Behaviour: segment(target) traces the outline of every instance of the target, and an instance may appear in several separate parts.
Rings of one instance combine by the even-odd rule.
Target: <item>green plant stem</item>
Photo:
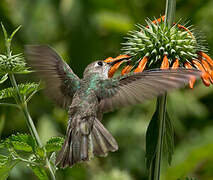
[[[25,116],[28,127],[30,130],[31,135],[34,137],[39,147],[42,147],[42,144],[36,129],[31,117],[28,110],[27,105],[27,104],[22,97],[19,91],[15,78],[14,74],[9,74],[9,76],[12,86],[16,89],[17,95],[17,97],[15,99],[17,103],[20,107],[20,108],[24,114],[24,116]],[[50,172],[51,178],[54,180],[56,179],[52,168],[50,163],[47,157],[46,160],[46,165],[47,165]]]
[[[19,106],[23,113],[26,119],[27,124],[31,134],[35,139],[37,144],[40,148],[42,148],[42,144],[36,129],[32,119],[29,113],[27,106],[27,102],[21,95],[18,88],[14,74],[10,73],[9,76],[12,86],[16,89],[17,95],[15,98],[17,105]],[[7,51],[7,57],[10,58],[11,56],[11,49],[10,51],[12,37],[13,37],[16,32],[17,32],[20,27],[17,28],[13,33],[9,39],[6,32],[6,31],[4,28],[4,26],[2,26],[4,31],[5,39],[5,43]],[[46,164],[49,170],[52,180],[56,180],[53,170],[49,161],[47,157],[46,160]]]
[[[24,101],[21,95],[20,94],[17,84],[15,79],[14,74],[9,74],[9,77],[12,85],[16,90],[17,94],[16,101],[17,103],[20,107],[25,116],[28,127],[30,130],[30,132],[35,139],[39,147],[42,147],[42,144],[36,129],[31,117],[28,111],[27,105]]]
[[[165,23],[170,27],[171,27],[174,21],[175,17],[176,1],[177,0],[167,0],[166,3],[165,18]]]
[[[162,157],[163,145],[164,133],[165,129],[165,125],[166,109],[167,94],[160,96],[157,98],[157,106],[159,106],[159,116],[158,114],[159,120],[159,130],[158,139],[157,150],[155,160],[154,176],[154,180],[159,180],[160,178],[161,161]]]
[[[151,165],[150,172],[150,180],[160,180],[160,174],[162,157],[163,145],[164,141],[163,143],[165,128],[166,109],[167,94],[164,95],[157,98],[157,107],[159,110],[159,116],[158,114],[159,120],[159,126],[158,141],[157,146],[156,155]],[[176,4],[176,0],[167,0],[166,3],[165,18],[165,24],[170,28],[172,25],[174,21]]]
[[[9,106],[14,107],[20,109],[20,107],[18,105],[9,103],[0,103],[1,106]]]

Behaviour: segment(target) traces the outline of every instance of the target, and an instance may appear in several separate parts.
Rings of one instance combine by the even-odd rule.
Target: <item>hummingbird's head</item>
[[[111,67],[111,65],[110,64],[105,62],[101,60],[97,61],[96,61],[88,65],[85,70],[83,75],[85,76],[83,77],[94,74],[99,74],[103,79],[107,79],[108,77],[108,73]]]
[[[110,68],[117,63],[121,62],[122,61],[127,60],[126,58],[122,58],[111,62],[105,62],[102,60],[96,61],[88,65],[85,70],[83,75],[85,76],[83,77],[93,74],[99,74],[99,75],[101,79],[105,79],[109,78],[108,75]]]

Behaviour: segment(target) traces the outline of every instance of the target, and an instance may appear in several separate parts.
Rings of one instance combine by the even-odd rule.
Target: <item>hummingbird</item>
[[[108,63],[103,60],[95,61],[88,65],[84,71],[82,80],[77,76],[68,65],[57,53],[54,49],[46,45],[27,45],[25,48],[25,53],[27,61],[31,67],[35,70],[40,78],[45,81],[47,95],[60,106],[68,110],[68,123],[65,140],[62,148],[57,155],[56,161],[56,165],[63,168],[70,167],[79,162],[88,161],[95,156],[106,156],[110,152],[118,151],[118,144],[114,138],[101,122],[103,114],[107,112],[112,111],[117,108],[121,108],[129,105],[133,105],[163,94],[173,89],[181,87],[188,83],[189,80],[192,76],[198,78],[201,74],[199,70],[187,69],[183,68],[162,70],[162,69],[147,70],[142,72],[125,74],[126,75],[109,78],[108,73],[112,66],[122,61],[131,61],[131,57],[120,56],[114,61]]]

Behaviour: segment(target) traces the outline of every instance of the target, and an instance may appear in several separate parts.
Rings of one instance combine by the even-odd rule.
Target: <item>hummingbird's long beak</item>
[[[110,58],[105,59],[104,62],[105,62],[111,66],[111,67],[108,73],[108,77],[111,78],[123,62],[126,62],[131,61],[131,56],[127,55],[120,55],[115,58],[110,57]]]
[[[104,61],[111,66],[113,66],[118,63],[123,62],[121,63],[131,61],[131,56],[124,55],[126,56],[123,55],[120,55],[120,56],[124,56],[124,57],[120,57],[120,59],[118,55],[118,57],[114,58],[110,61],[107,62],[107,60]]]

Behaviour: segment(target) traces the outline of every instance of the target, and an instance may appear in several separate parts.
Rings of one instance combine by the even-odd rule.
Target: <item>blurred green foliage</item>
[[[12,49],[16,53],[22,53],[24,44],[48,44],[54,47],[70,65],[76,74],[82,77],[82,73],[87,64],[98,59],[104,59],[109,56],[113,57],[119,55],[121,46],[120,43],[124,42],[123,36],[137,23],[144,24],[144,17],[158,17],[164,14],[165,1],[147,0],[108,0],[106,1],[94,0],[2,0],[0,4],[0,19],[8,30],[10,32],[21,24],[23,26],[17,34],[14,40]],[[213,140],[212,136],[213,128],[213,91],[212,87],[207,88],[201,83],[197,83],[194,90],[187,89],[174,92],[170,94],[168,102],[168,112],[174,125],[175,131],[175,146],[174,159],[170,167],[165,164],[162,173],[162,180],[175,180],[179,178],[182,180],[186,177],[209,180],[213,179]],[[76,165],[72,169],[68,168],[57,172],[57,179],[70,180],[86,180],[90,179],[95,180],[132,180],[141,179],[146,180],[148,174],[145,164],[145,135],[146,129],[154,111],[154,101],[150,101],[137,106],[125,108],[115,112],[107,114],[103,117],[103,122],[119,143],[119,149],[116,153],[111,153],[105,158],[96,158],[87,163]],[[34,96],[29,105],[30,111],[39,131],[42,141],[46,142],[49,137],[61,135],[65,134],[67,119],[67,112],[61,109],[48,100],[42,92]],[[205,34],[209,45],[209,54],[213,57],[213,0],[177,0],[177,10],[176,17],[188,21]],[[21,112],[14,108],[0,106],[0,132],[1,138],[5,138],[18,131],[22,133],[29,133],[24,118]],[[37,179],[30,170],[21,164],[12,170],[9,177],[10,180]],[[17,75],[18,82],[28,82],[34,78],[30,75]],[[0,49],[1,53],[5,51],[3,44],[3,33],[0,33]],[[10,86],[8,81],[0,87],[2,89]]]

